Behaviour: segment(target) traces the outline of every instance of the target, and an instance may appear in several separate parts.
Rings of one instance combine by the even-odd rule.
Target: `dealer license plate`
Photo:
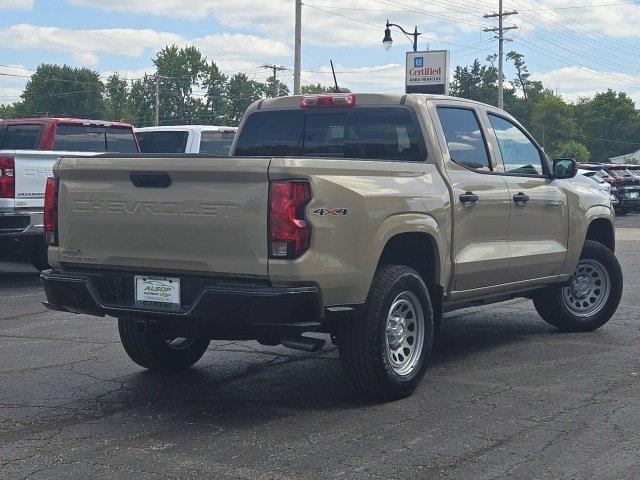
[[[149,276],[136,275],[135,278],[135,301],[137,305],[175,310],[180,308],[181,304],[180,293],[180,278]]]

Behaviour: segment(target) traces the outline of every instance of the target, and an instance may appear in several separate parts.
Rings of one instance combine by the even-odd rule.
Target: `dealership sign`
[[[407,52],[406,59],[406,93],[419,93],[442,94],[447,95],[449,90],[449,65],[450,59],[448,50],[433,50],[435,51],[413,52]]]

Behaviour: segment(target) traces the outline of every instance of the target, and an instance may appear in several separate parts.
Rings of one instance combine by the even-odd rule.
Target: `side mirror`
[[[577,173],[577,163],[574,159],[566,158],[553,159],[553,174],[554,178],[559,179],[566,179],[575,177]]]

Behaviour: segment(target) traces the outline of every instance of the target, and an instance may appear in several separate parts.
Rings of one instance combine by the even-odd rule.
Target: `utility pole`
[[[502,110],[504,107],[504,45],[504,41],[512,41],[512,39],[506,38],[504,36],[504,32],[510,30],[519,28],[516,26],[503,27],[503,17],[517,14],[518,12],[514,10],[506,12],[503,11],[503,0],[499,0],[499,9],[498,13],[489,14],[485,14],[483,18],[498,18],[498,28],[484,28],[482,31],[498,33],[497,37],[499,41],[499,57],[498,62],[499,66],[498,91],[498,107]]]
[[[301,77],[301,35],[302,25],[301,27],[302,19],[302,0],[295,0],[295,49],[294,72],[294,95],[300,95]]]
[[[160,102],[160,77],[159,73],[156,73],[155,78],[155,126],[159,126],[159,122],[160,114],[159,116]]]
[[[274,64],[264,64],[260,67],[263,68],[268,69],[272,69],[273,73],[273,98],[279,97],[278,96],[278,87],[279,85],[277,79],[277,72],[279,71],[283,71],[287,70],[286,68],[282,66],[278,66]]]

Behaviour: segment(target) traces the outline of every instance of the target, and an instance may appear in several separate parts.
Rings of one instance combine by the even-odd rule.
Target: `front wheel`
[[[340,360],[344,368],[358,389],[370,396],[390,400],[406,397],[414,391],[424,374],[432,348],[434,327],[432,306],[428,290],[419,274],[409,267],[397,265],[386,265],[381,267],[374,277],[367,301],[367,310],[355,318],[343,322],[340,326],[339,341]]]
[[[544,320],[563,331],[572,332],[592,331],[602,326],[609,321],[617,309],[621,298],[623,287],[623,278],[620,265],[614,254],[605,246],[599,243],[587,240],[572,278],[567,286],[555,286],[546,288],[534,298],[535,308]]]
[[[188,368],[195,364],[204,354],[209,346],[210,340],[201,338],[183,338],[167,337],[160,331],[141,331],[139,321],[131,318],[118,318],[119,332],[122,344],[129,357],[137,364],[147,369],[154,370],[179,370]]]

